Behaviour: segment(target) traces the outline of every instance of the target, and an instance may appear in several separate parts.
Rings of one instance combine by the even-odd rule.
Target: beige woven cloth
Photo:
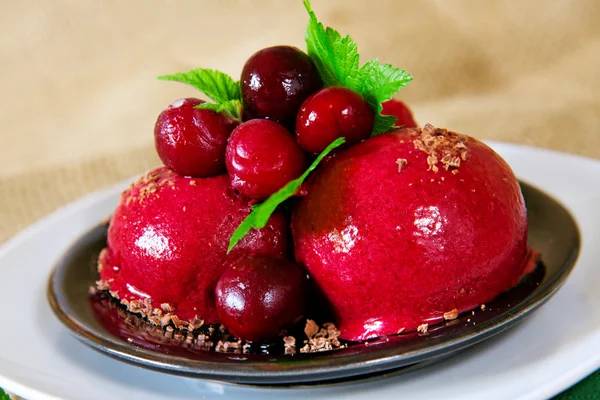
[[[221,69],[237,77],[246,58],[257,49],[276,44],[292,44],[303,48],[303,32],[307,19],[300,0],[207,1],[36,0],[22,1],[0,0],[0,163],[0,243],[30,223],[79,196],[145,170],[159,162],[153,150],[152,126],[159,112],[174,99],[195,94],[194,90],[176,83],[156,81],[155,76],[201,66]],[[600,157],[600,2],[596,0],[514,0],[492,1],[458,0],[370,0],[313,0],[314,9],[324,22],[355,38],[364,60],[376,57],[412,72],[416,79],[399,95],[411,104],[419,123],[429,122],[481,138],[515,142]]]

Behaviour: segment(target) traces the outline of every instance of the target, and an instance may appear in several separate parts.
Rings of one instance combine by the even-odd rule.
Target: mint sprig
[[[2,390],[2,388],[0,388],[0,400],[11,400],[7,393]]]
[[[348,36],[343,38],[339,32],[329,27],[325,27],[318,20],[310,5],[310,1],[304,0],[304,5],[309,15],[309,23],[306,30],[305,37],[308,54],[315,64],[325,86],[347,86],[345,87],[357,86],[353,80],[358,77],[359,67],[359,58],[357,44]]]
[[[355,91],[365,98],[375,113],[375,122],[372,136],[393,130],[397,119],[392,116],[385,116],[381,114],[383,102],[390,100],[399,89],[406,86],[413,78],[409,73],[387,64],[380,64],[377,59],[369,61],[359,68],[360,62],[357,45],[349,36],[342,37],[340,33],[331,27],[325,27],[317,18],[312,8],[309,0],[302,0],[309,15],[309,21],[305,36],[308,54],[315,64],[317,68],[325,86],[343,86]]]
[[[240,84],[228,75],[222,72],[216,70],[200,68],[196,68],[187,72],[160,76],[157,78],[163,80],[174,81],[187,84],[199,90],[215,103],[202,103],[195,108],[207,109],[224,113],[230,117],[237,120],[241,120],[242,101]]]
[[[300,177],[287,183],[283,188],[273,194],[262,203],[254,206],[251,212],[236,229],[231,237],[227,252],[228,254],[242,238],[252,229],[260,229],[265,227],[270,217],[278,206],[286,200],[295,195],[302,184],[308,176],[330,152],[341,145],[345,142],[345,138],[338,138],[326,147]]]

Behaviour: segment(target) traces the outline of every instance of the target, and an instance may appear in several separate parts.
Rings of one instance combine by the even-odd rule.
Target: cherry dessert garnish
[[[303,52],[295,47],[287,46],[275,46],[260,50],[251,56],[244,65],[241,77],[241,84],[242,96],[245,108],[253,117],[270,119],[292,128],[299,108],[303,101],[310,95],[322,87],[322,82],[318,72],[312,60]]]
[[[339,87],[327,87],[317,92],[304,101],[298,113],[296,123],[296,132],[298,143],[305,151],[316,154],[323,150],[334,140],[340,137],[345,137],[347,146],[355,144],[371,135],[374,123],[374,114],[366,100],[357,93],[347,88]]]
[[[300,267],[284,259],[258,257],[244,257],[230,264],[217,283],[215,291],[217,312],[220,320],[227,330],[235,336],[246,341],[261,342],[276,339],[278,335],[283,334],[303,317],[305,309],[306,293],[306,279],[305,274]]]
[[[406,104],[401,101],[393,99],[382,103],[383,108],[382,113],[384,115],[389,115],[394,116],[398,119],[395,124],[396,127],[413,128],[419,127],[415,121],[411,111]]]
[[[300,176],[305,171],[306,163],[304,154],[290,133],[280,124],[264,119],[254,119],[241,124],[232,132],[226,151],[226,166],[230,176],[232,187],[247,196],[256,199],[263,199],[280,189],[288,182]]]
[[[228,137],[236,126],[236,122],[224,115],[208,110],[193,108],[204,101],[194,98],[186,98],[175,101],[160,114],[156,122],[154,132],[156,150],[163,163],[169,168],[181,176],[204,177],[216,176],[225,170],[225,151]]]

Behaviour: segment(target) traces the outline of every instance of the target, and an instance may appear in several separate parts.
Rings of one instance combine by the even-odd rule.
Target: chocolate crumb
[[[305,328],[305,333],[308,339],[304,341],[305,345],[300,350],[301,353],[308,353],[332,350],[343,347],[338,339],[340,332],[333,323],[330,322],[323,324],[321,328],[312,320],[307,320]]]
[[[304,330],[305,335],[310,339],[311,338],[319,331],[319,327],[318,326],[313,320],[309,319],[307,319],[306,324]]]
[[[291,336],[285,336],[283,337],[284,345],[284,354],[289,355],[291,355],[296,353],[296,341],[295,337]]]
[[[445,320],[452,320],[457,318],[458,316],[458,311],[456,308],[452,310],[444,313],[443,316]]]
[[[98,290],[103,291],[109,290],[110,288],[110,286],[107,281],[101,280],[97,281],[96,282],[96,283]]]
[[[204,320],[199,318],[196,316],[195,318],[190,321],[190,325],[189,326],[193,329],[191,330],[196,330],[203,326],[204,324]]]
[[[168,303],[162,303],[160,306],[163,311],[167,313],[173,312],[174,310],[174,308]]]
[[[427,160],[428,170],[435,172],[440,171],[436,164],[441,163],[445,169],[455,171],[460,167],[461,161],[466,161],[468,158],[468,149],[466,145],[468,137],[445,129],[437,128],[430,124],[426,124],[422,129],[415,129],[414,132],[419,136],[413,142],[416,149],[420,150],[428,154]]]
[[[486,309],[486,305],[485,304],[481,304],[480,308],[482,309],[480,310],[485,310]]]
[[[244,354],[248,354],[250,351],[250,345],[249,343],[245,343],[242,347],[242,353]]]
[[[402,171],[403,167],[407,165],[407,160],[402,158],[398,158],[396,161],[396,163],[398,166],[398,172],[400,172]]]
[[[243,350],[242,342],[241,340],[235,341],[227,341],[219,340],[215,348],[216,353],[217,352],[226,353],[241,353]]]
[[[181,321],[176,315],[172,315],[171,318],[171,320],[176,329],[179,329],[181,325]]]

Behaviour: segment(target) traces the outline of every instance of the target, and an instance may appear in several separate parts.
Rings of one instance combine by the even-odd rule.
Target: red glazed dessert
[[[274,214],[265,228],[251,231],[228,256],[226,252],[228,243],[234,230],[251,211],[249,200],[230,189],[228,175],[222,175],[212,178],[184,178],[164,167],[149,172],[123,194],[121,201],[114,214],[108,232],[108,245],[101,255],[98,266],[100,276],[99,289],[107,289],[133,312],[141,313],[152,321],[163,326],[171,322],[177,327],[197,324],[200,319],[212,324],[218,321],[215,305],[214,292],[217,281],[225,269],[226,262],[243,256],[260,255],[283,258],[286,250],[286,221],[281,213]]]
[[[527,216],[524,202],[517,179],[505,161],[486,145],[473,138],[428,126],[423,129],[411,129],[377,136],[340,153],[317,171],[307,186],[307,194],[293,211],[292,226],[297,261],[306,267],[332,306],[342,338],[355,341],[417,329],[424,330],[427,325],[456,317],[458,313],[477,307],[517,284],[524,275],[532,270],[534,257],[527,246]]]

